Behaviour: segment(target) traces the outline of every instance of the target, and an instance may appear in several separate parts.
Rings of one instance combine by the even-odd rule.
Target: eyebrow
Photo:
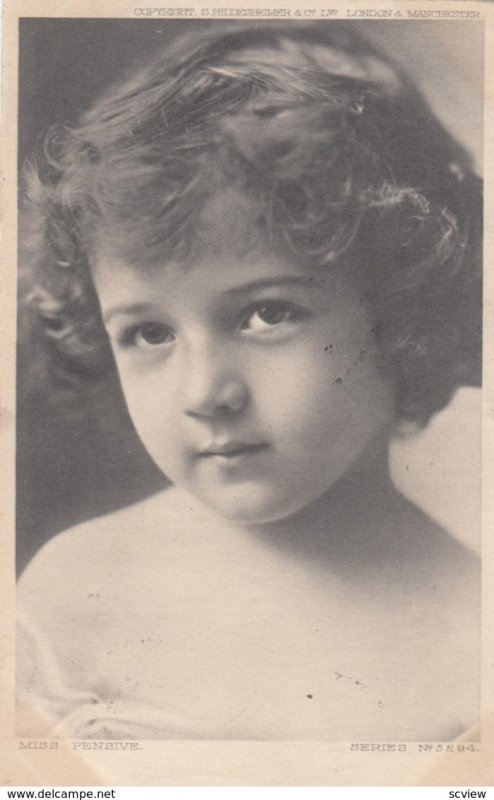
[[[227,289],[224,293],[229,296],[238,296],[245,295],[268,288],[288,286],[300,286],[310,289],[318,289],[324,284],[324,280],[312,277],[298,276],[289,277],[283,276],[270,278],[261,279]],[[108,324],[113,317],[120,315],[127,315],[140,314],[152,311],[156,307],[151,303],[123,303],[109,308],[102,315],[104,323]]]
[[[271,288],[279,286],[300,286],[311,289],[318,289],[324,285],[324,280],[310,276],[295,276],[291,277],[281,276],[279,278],[275,277],[257,280],[226,290],[225,294],[232,295],[237,295],[246,294],[261,290],[265,288]]]
[[[152,304],[148,303],[135,303],[131,304],[122,304],[111,307],[101,315],[105,324],[108,324],[113,317],[120,315],[142,314],[152,310],[153,308]]]

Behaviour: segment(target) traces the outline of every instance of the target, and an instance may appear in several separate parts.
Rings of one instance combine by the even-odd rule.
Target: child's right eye
[[[171,344],[174,339],[173,331],[165,324],[157,322],[147,322],[135,325],[125,331],[122,340],[123,345],[129,347],[136,347],[142,349],[148,350]]]

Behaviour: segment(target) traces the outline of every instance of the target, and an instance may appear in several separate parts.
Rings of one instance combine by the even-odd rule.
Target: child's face
[[[361,302],[342,278],[320,269],[310,270],[274,253],[256,256],[204,255],[189,266],[167,264],[144,270],[111,258],[99,258],[94,269],[95,283],[130,415],[146,449],[167,477],[224,516],[247,525],[283,519],[303,509],[325,494],[356,462],[373,439],[381,433],[392,417],[392,391],[376,368],[377,353],[371,323]]]

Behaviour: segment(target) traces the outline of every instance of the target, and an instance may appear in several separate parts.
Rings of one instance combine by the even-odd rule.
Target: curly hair
[[[145,269],[147,265],[169,261],[190,262],[209,234],[203,217],[209,202],[229,186],[244,202],[229,211],[229,247],[252,247],[258,239],[313,267],[346,270],[367,303],[381,351],[381,366],[391,378],[396,391],[396,418],[422,425],[447,404],[458,385],[479,383],[481,324],[481,184],[465,151],[441,126],[407,76],[344,22],[237,24],[184,37],[122,85],[111,88],[72,128],[56,126],[24,169],[27,283],[26,299],[42,317],[54,358],[81,381],[96,381],[112,365],[91,280],[91,264],[96,252],[109,252]]]

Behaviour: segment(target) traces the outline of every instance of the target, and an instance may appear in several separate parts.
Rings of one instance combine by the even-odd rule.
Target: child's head
[[[118,281],[138,290],[143,281],[157,292],[171,290],[178,276],[191,295],[197,285],[206,296],[205,274],[217,280],[214,264],[223,268],[227,287],[229,263],[251,268],[257,282],[264,265],[270,279],[290,271],[311,280],[332,307],[339,297],[358,331],[352,338],[342,315],[333,309],[340,356],[343,349],[342,330],[349,340],[345,375],[368,356],[380,387],[362,386],[371,418],[371,405],[392,399],[394,421],[423,424],[447,403],[459,384],[475,382],[479,363],[480,315],[480,186],[461,147],[446,133],[405,77],[343,22],[310,24],[231,26],[188,37],[120,87],[113,89],[82,117],[79,127],[53,131],[37,171],[27,170],[32,230],[29,246],[40,270],[31,298],[37,302],[58,352],[83,365],[90,376],[108,368],[108,351],[93,288],[107,303]],[[295,324],[296,312],[266,300],[260,325]],[[161,320],[145,320],[159,325],[138,334],[145,347],[168,347]],[[336,342],[320,341],[329,364]],[[336,376],[346,391],[344,374]]]

